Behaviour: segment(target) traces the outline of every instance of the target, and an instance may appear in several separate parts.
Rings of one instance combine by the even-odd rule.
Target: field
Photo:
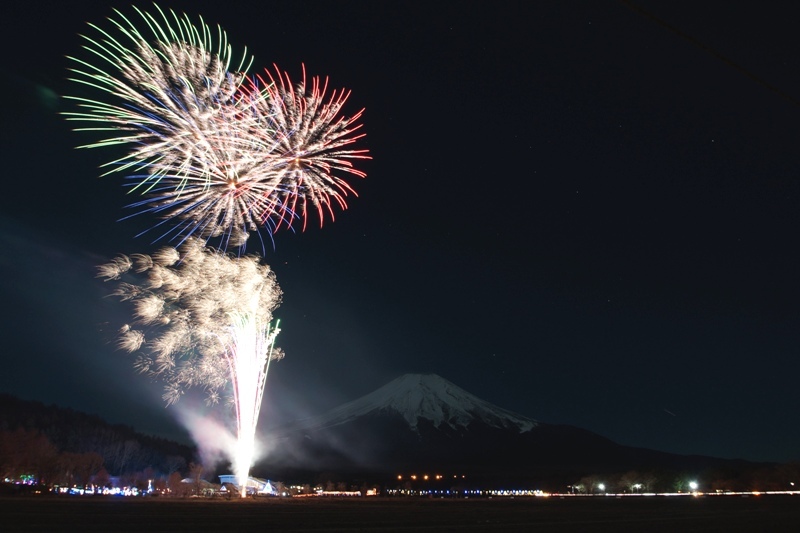
[[[195,499],[80,497],[0,497],[0,530],[12,532],[46,532],[72,530],[87,532],[269,531],[302,532],[525,531],[682,531],[790,531],[800,523],[800,496],[651,497],[627,498],[604,497],[582,498],[411,499],[371,498],[333,499],[329,498],[236,500],[232,501]]]

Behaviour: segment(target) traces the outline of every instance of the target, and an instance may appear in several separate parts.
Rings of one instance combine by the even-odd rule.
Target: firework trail
[[[112,103],[81,97],[68,97],[77,103],[78,111],[66,113],[68,119],[86,124],[78,130],[98,132],[106,138],[83,148],[127,146],[127,154],[104,165],[110,169],[104,175],[119,171],[127,176],[133,189],[145,197],[131,204],[137,214],[152,212],[171,222],[161,236],[180,241],[191,235],[207,238],[221,237],[221,248],[244,245],[250,232],[266,226],[271,232],[300,220],[305,230],[309,211],[317,211],[321,225],[327,216],[333,219],[333,204],[346,209],[345,196],[355,193],[346,180],[346,176],[365,177],[364,173],[354,168],[351,160],[368,159],[367,150],[346,148],[364,136],[357,123],[362,111],[349,118],[339,115],[349,93],[335,90],[326,98],[327,82],[314,77],[308,85],[304,68],[302,81],[294,86],[286,73],[253,77],[244,74],[252,61],[245,53],[236,68],[231,68],[233,54],[225,33],[218,27],[215,47],[211,29],[202,23],[195,27],[188,17],[160,11],[154,16],[136,9],[149,31],[142,33],[117,10],[120,20],[111,20],[118,37],[91,24],[98,37],[85,37],[85,48],[103,67],[73,57],[72,80],[111,98]]]
[[[274,344],[279,329],[271,326],[273,310],[279,305],[282,294],[271,269],[253,256],[234,258],[204,247],[202,241],[190,237],[180,249],[166,248],[152,255],[120,256],[98,268],[98,276],[117,283],[112,295],[133,303],[134,321],[120,329],[119,347],[131,352],[138,352],[136,367],[141,371],[166,382],[164,398],[168,404],[175,403],[188,388],[199,387],[205,390],[210,402],[217,402],[226,386],[230,384],[230,398],[236,410],[237,442],[235,450],[229,450],[235,473],[243,491],[254,456],[255,431],[270,363],[284,355]]]

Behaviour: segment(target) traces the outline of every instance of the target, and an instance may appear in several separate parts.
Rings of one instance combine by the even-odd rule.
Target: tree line
[[[192,447],[161,438],[140,434],[128,426],[109,424],[99,417],[52,405],[47,406],[39,402],[26,401],[7,394],[0,394],[0,475],[5,479],[24,479],[53,485],[78,486],[97,481],[96,485],[101,486],[112,477],[128,482],[126,486],[141,484],[143,479],[168,478],[170,474],[186,471],[196,456],[196,450]]]
[[[800,490],[800,463],[793,462],[782,464],[764,464],[744,463],[734,466],[707,469],[697,472],[667,470],[639,471],[633,470],[622,473],[585,476],[566,488],[571,492],[581,494],[622,493],[667,493],[700,491],[705,492],[744,492],[791,491]]]

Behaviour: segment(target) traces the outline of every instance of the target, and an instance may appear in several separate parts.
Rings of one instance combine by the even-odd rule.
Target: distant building
[[[181,483],[190,487],[194,490],[195,494],[205,496],[211,496],[217,491],[217,487],[212,483],[206,480],[202,479],[187,478],[181,479]]]
[[[278,495],[275,485],[269,480],[259,478],[249,477],[246,484],[246,489],[248,494],[267,495]],[[219,476],[222,487],[221,491],[227,491],[226,487],[233,486],[238,490],[240,489],[235,475],[230,474],[228,475],[221,475]]]

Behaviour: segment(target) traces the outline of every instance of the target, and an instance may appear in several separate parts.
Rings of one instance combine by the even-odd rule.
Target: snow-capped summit
[[[428,420],[437,428],[448,426],[454,429],[465,428],[475,421],[497,428],[514,429],[521,433],[529,431],[539,424],[534,420],[496,406],[477,397],[435,374],[405,374],[373,392],[351,402],[344,404],[321,416],[300,422],[301,427],[323,429],[346,423],[368,414],[379,413],[396,413],[402,416],[411,428],[416,430],[420,419]]]
[[[270,451],[261,467],[272,472],[304,473],[337,472],[355,476],[395,477],[401,472],[447,471],[464,473],[474,480],[500,480],[505,487],[509,482],[540,483],[547,480],[557,486],[589,474],[667,468],[686,470],[706,469],[720,462],[698,456],[678,456],[662,452],[623,446],[592,432],[572,426],[539,422],[501,408],[478,398],[437,375],[406,374],[371,393],[319,416],[299,421],[274,431],[267,445]]]

